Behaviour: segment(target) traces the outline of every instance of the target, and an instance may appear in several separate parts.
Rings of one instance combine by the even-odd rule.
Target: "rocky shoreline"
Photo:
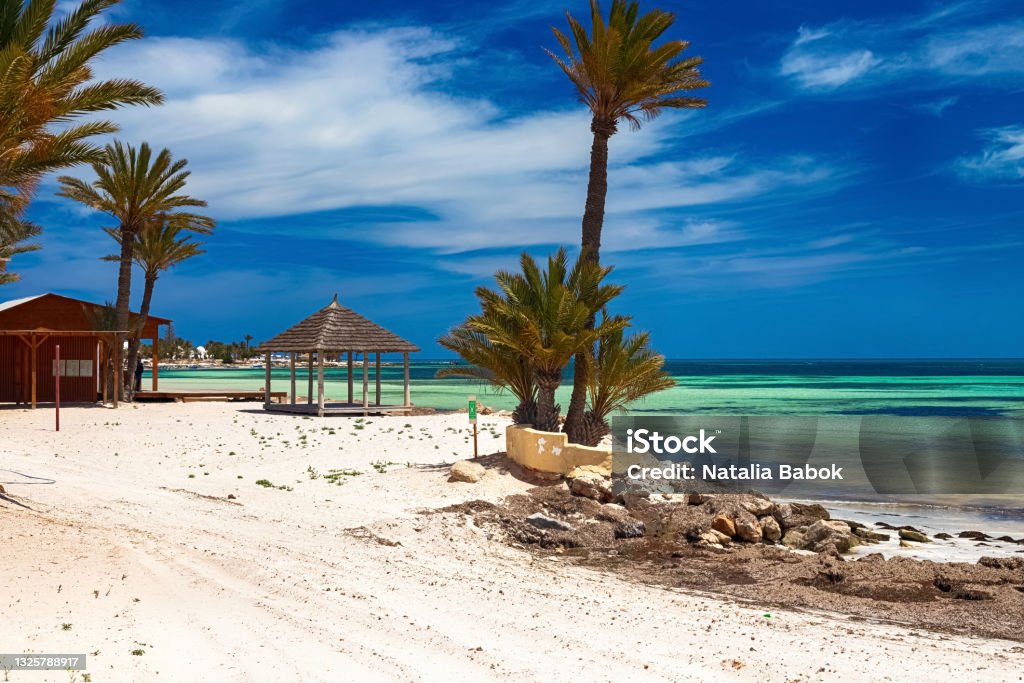
[[[930,544],[933,538],[915,528],[876,522],[873,527],[851,520],[832,519],[825,508],[819,504],[778,503],[759,493],[689,493],[666,495],[637,491],[615,494],[609,481],[595,472],[579,472],[572,479],[535,488],[495,504],[478,500],[442,510],[470,515],[474,524],[494,531],[508,543],[552,560],[582,564],[640,582],[723,593],[767,607],[825,609],[866,619],[894,621],[939,631],[964,633],[1024,641],[1018,622],[1024,611],[1024,556],[980,558],[976,563],[947,563],[870,553],[851,558],[850,550],[898,538],[902,545]],[[960,533],[963,538],[984,538],[982,531]]]

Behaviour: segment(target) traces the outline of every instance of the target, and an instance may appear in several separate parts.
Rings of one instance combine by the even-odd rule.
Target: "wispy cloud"
[[[940,117],[944,114],[946,110],[955,105],[959,100],[959,96],[948,96],[914,105],[915,109],[935,117]]]
[[[1014,125],[982,131],[982,137],[988,142],[979,154],[959,158],[955,163],[955,168],[962,177],[974,180],[1019,181],[1024,179],[1024,126]]]
[[[123,140],[147,140],[188,158],[194,172],[190,190],[210,201],[211,211],[224,220],[262,219],[377,206],[415,207],[431,218],[412,221],[320,225],[334,236],[448,252],[577,241],[591,143],[588,116],[580,107],[507,116],[497,104],[477,95],[457,93],[450,78],[462,54],[459,40],[425,27],[345,29],[321,37],[308,49],[250,45],[227,39],[154,38],[121,48],[105,61],[100,72],[138,77],[166,89],[170,99],[163,108],[119,112]],[[841,174],[826,161],[793,157],[760,162],[732,153],[673,158],[665,154],[673,141],[688,133],[693,112],[666,115],[638,133],[624,132],[612,138],[608,215],[612,233],[628,237],[610,239],[610,250],[731,239],[721,224],[650,216],[654,212],[752,199],[789,188],[804,189],[831,182]],[[261,220],[260,231],[276,230]]]
[[[916,87],[947,86],[954,80],[985,78],[987,84],[1017,86],[1024,81],[1024,22],[1016,19],[984,24],[984,17],[974,16],[970,5],[958,5],[925,14],[869,21],[842,20],[820,27],[802,26],[781,59],[779,72],[803,90],[833,91],[840,88],[864,90],[900,79],[916,78]]]

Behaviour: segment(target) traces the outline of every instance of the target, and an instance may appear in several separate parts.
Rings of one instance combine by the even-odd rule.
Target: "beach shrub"
[[[613,412],[625,410],[629,404],[651,394],[674,386],[675,382],[663,369],[664,358],[649,347],[649,332],[639,332],[626,337],[622,327],[616,326],[599,340],[597,353],[591,365],[591,373],[588,379],[588,408],[585,413],[580,441],[583,445],[596,446],[610,431],[608,419]]]
[[[481,305],[481,312],[468,318],[466,322],[441,341],[453,342],[448,347],[460,354],[468,346],[472,351],[486,350],[488,366],[478,366],[472,357],[466,358],[479,369],[479,378],[496,377],[495,367],[522,382],[525,375],[531,376],[532,382],[529,393],[521,386],[516,388],[527,397],[535,396],[536,408],[532,424],[540,430],[553,431],[558,430],[560,408],[554,400],[564,369],[574,354],[592,348],[598,339],[621,323],[620,318],[605,318],[597,327],[590,324],[595,314],[622,291],[623,287],[603,282],[612,269],[579,258],[570,270],[565,249],[561,248],[547,259],[546,269],[541,269],[529,254],[523,253],[520,260],[521,272],[500,271],[495,275],[499,290],[478,286],[476,293]],[[505,380],[504,387],[512,389],[511,382]]]

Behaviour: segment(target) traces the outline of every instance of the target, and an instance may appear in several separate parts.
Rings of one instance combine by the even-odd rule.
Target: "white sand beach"
[[[545,560],[491,538],[459,513],[425,514],[421,512],[475,499],[492,501],[532,486],[495,466],[476,484],[448,483],[448,464],[473,453],[465,415],[312,419],[263,413],[258,404],[196,404],[64,409],[60,434],[53,432],[53,410],[0,410],[3,468],[56,481],[52,484],[10,483],[0,505],[1,577],[5,651],[86,653],[90,681],[468,680],[717,681],[1020,681],[1024,675],[1024,647],[1009,641],[956,636],[814,612],[779,611],[711,595],[630,583],[607,573]],[[481,453],[503,450],[505,418],[481,417]],[[69,680],[65,672],[11,671],[9,681]],[[0,482],[30,481],[4,470]]]

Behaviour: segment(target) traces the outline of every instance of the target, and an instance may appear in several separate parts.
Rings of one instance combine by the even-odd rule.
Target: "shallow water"
[[[872,361],[794,360],[783,361],[743,360],[713,361],[667,360],[665,368],[678,384],[631,406],[631,412],[639,414],[684,414],[707,413],[738,415],[860,415],[867,414],[1024,416],[1024,360],[926,360]],[[510,409],[516,404],[513,397],[476,382],[457,378],[436,379],[437,370],[452,366],[450,361],[422,361],[411,364],[412,393],[415,404],[443,409],[465,408],[468,394],[477,394],[482,402],[495,408]],[[260,368],[223,368],[179,369],[164,367],[159,374],[162,389],[217,388],[262,389],[265,372]],[[402,401],[402,368],[399,364],[382,367],[383,402]],[[327,394],[338,399],[347,394],[346,369],[331,366],[324,371]],[[272,390],[289,391],[289,369],[275,366],[272,372]],[[570,391],[568,372],[557,398],[567,408]],[[299,368],[296,393],[306,395],[308,379]],[[356,365],[355,396],[361,397],[362,368]],[[370,394],[374,391],[373,367],[369,373]]]

